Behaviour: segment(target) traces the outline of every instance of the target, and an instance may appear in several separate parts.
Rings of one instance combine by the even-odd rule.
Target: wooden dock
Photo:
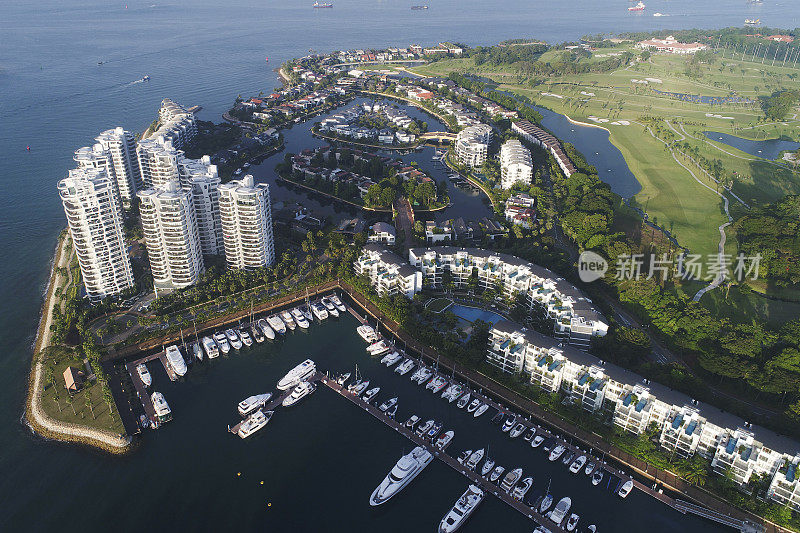
[[[522,502],[514,499],[499,487],[463,465],[446,453],[435,448],[430,441],[419,436],[404,426],[404,424],[388,417],[377,408],[347,391],[333,380],[322,376],[320,382],[341,396],[347,399],[410,440],[417,445],[426,448],[432,455],[469,479],[471,483],[481,488],[488,494],[492,494],[502,501],[533,521],[554,533],[562,533],[566,531]]]

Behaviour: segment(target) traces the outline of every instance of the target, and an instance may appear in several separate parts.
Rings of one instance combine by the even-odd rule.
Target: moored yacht
[[[232,348],[238,350],[242,348],[243,344],[239,337],[233,329],[230,328],[225,330],[225,334]]]
[[[265,413],[260,410],[258,410],[251,415],[241,424],[237,433],[243,440],[264,427],[269,421],[274,413],[274,411],[269,411]]]
[[[346,381],[350,378],[352,374],[351,375],[350,371],[339,376],[336,381],[339,386],[343,386]]]
[[[375,387],[365,392],[363,396],[364,401],[369,403],[380,391],[380,387]]]
[[[149,371],[144,363],[140,363],[136,368],[137,373],[140,379],[145,387],[150,387],[152,383],[152,377]]]
[[[215,358],[219,356],[219,350],[215,342],[212,338],[208,337],[203,337],[201,341],[202,346],[205,351],[208,358],[210,359]]]
[[[338,311],[344,313],[347,309],[343,303],[339,298],[337,295],[331,295],[329,298],[330,302],[336,307]]]
[[[443,426],[443,424],[442,423],[437,421],[433,425],[425,434],[425,437],[429,439],[433,439],[438,435],[441,430]]]
[[[373,343],[378,339],[378,335],[372,327],[366,324],[364,324],[357,327],[357,332],[362,339],[369,343]]]
[[[489,405],[485,403],[484,403],[479,407],[477,408],[473,414],[475,418],[479,417],[487,411],[489,407]]]
[[[634,483],[631,478],[624,483],[622,485],[619,489],[617,493],[621,498],[626,498],[630,493],[634,487]]]
[[[296,324],[291,312],[287,310],[280,311],[280,318],[289,329],[292,330],[296,329]]]
[[[435,421],[431,419],[432,420],[428,420],[424,423],[418,426],[415,432],[418,436],[422,436],[423,435],[434,426],[435,422]]]
[[[569,467],[569,471],[576,474],[582,469],[585,464],[587,460],[586,455],[582,455],[574,460]]]
[[[536,448],[540,446],[544,441],[545,437],[541,435],[537,435],[532,439],[531,444],[531,448]]]
[[[495,460],[489,457],[487,457],[482,466],[481,471],[481,475],[485,477],[491,472],[495,465]]]
[[[246,329],[242,328],[238,330],[238,334],[243,344],[248,347],[252,346],[253,342],[253,340],[249,333]]]
[[[224,333],[225,332],[216,332],[213,336],[215,342],[219,348],[219,349],[223,354],[227,354],[230,350],[230,346]]]
[[[438,533],[451,533],[457,530],[464,523],[483,500],[485,496],[484,491],[476,486],[471,484],[451,509],[445,516],[440,523]]]
[[[273,329],[275,333],[282,335],[286,333],[286,326],[280,317],[276,314],[270,315],[267,319],[269,326]]]
[[[368,380],[361,380],[361,381],[354,383],[351,392],[356,396],[360,396],[368,388],[370,381]]]
[[[286,407],[294,405],[307,396],[313,393],[316,389],[316,385],[305,381],[304,381],[297,385],[290,395],[283,400],[282,405]]]
[[[554,509],[549,516],[549,519],[555,523],[560,525],[563,521],[567,514],[571,506],[571,499],[568,497],[564,497],[557,503]]]
[[[466,450],[460,454],[457,460],[460,464],[464,464],[466,462],[473,452],[473,450],[469,449],[470,450]]]
[[[522,501],[525,496],[530,489],[533,483],[533,477],[526,477],[515,486],[512,491],[511,495],[515,500]]]
[[[203,350],[199,342],[193,342],[191,345],[191,349],[194,357],[199,361],[203,360],[204,353],[203,355]]]
[[[489,481],[493,483],[497,482],[503,474],[505,472],[505,468],[499,465],[494,468],[489,476]]]
[[[420,420],[420,418],[418,415],[414,414],[405,422],[405,427],[413,431],[416,425]]]
[[[594,470],[596,465],[593,461],[590,461],[586,466],[584,470],[584,474],[588,476],[590,476]]]
[[[172,420],[172,415],[171,410],[166,401],[162,393],[158,392],[153,392],[151,399],[158,422],[166,422]]]
[[[517,468],[508,472],[503,479],[501,483],[501,488],[507,492],[511,490],[516,484],[522,476],[522,468]]]
[[[259,327],[252,323],[248,329],[255,341],[260,344],[264,342],[265,338]]]
[[[335,305],[326,297],[322,297],[320,302],[326,309],[331,316],[335,317],[339,317],[339,312]]]
[[[257,320],[257,325],[261,330],[264,335],[267,339],[274,340],[275,338],[275,332],[264,318]]]
[[[381,363],[388,367],[390,367],[402,359],[402,354],[401,356],[399,352],[395,351],[385,355],[381,360]]]
[[[286,390],[313,376],[316,371],[316,367],[314,361],[307,359],[292,369],[278,382],[277,387],[280,390]]]
[[[539,508],[539,513],[544,514],[549,510],[553,503],[554,499],[552,495],[548,493],[542,499]]]
[[[426,388],[430,388],[434,394],[441,392],[448,384],[448,380],[441,376],[438,376],[430,382]]]
[[[506,418],[504,423],[501,429],[504,432],[508,433],[513,428],[514,428],[516,421],[516,416],[511,414],[506,416]]]
[[[571,532],[575,530],[577,526],[579,519],[579,515],[575,513],[572,513],[567,521],[566,528],[567,531]]]
[[[170,368],[177,376],[181,377],[185,375],[187,371],[187,367],[179,348],[175,345],[171,345],[166,348],[165,353],[167,362]]]
[[[533,438],[536,432],[536,428],[530,428],[525,434],[522,439],[526,442],[530,442]]]
[[[522,422],[515,424],[514,428],[509,431],[509,437],[512,438],[516,438],[520,436],[524,431],[525,430],[525,426]]]
[[[472,393],[468,392],[465,394],[458,400],[457,405],[458,408],[461,409],[465,408],[469,402]]]
[[[464,387],[461,384],[455,383],[450,390],[449,394],[443,395],[442,397],[447,399],[449,403],[453,403],[456,399],[460,397],[463,392]]]
[[[550,462],[555,462],[566,450],[566,448],[562,445],[560,444],[554,448],[550,453],[548,458]]]
[[[391,471],[381,483],[373,492],[370,498],[370,505],[373,506],[381,505],[390,499],[405,487],[423,470],[432,462],[433,458],[432,454],[422,447],[417,447],[408,454],[401,457]]]
[[[419,376],[416,381],[419,384],[425,383],[433,374],[433,370],[429,368],[425,367],[421,367],[419,371],[420,372]]]
[[[271,399],[273,393],[264,393],[266,394],[253,395],[239,402],[238,409],[239,414],[243,417],[247,416],[253,412],[253,411],[262,407]]]
[[[297,307],[291,310],[291,314],[295,321],[297,325],[302,329],[307,329],[310,325],[304,314]]]
[[[415,360],[408,358],[403,361],[403,363],[399,365],[395,368],[395,372],[401,375],[401,376],[405,375],[413,369],[415,365]]]
[[[604,476],[603,471],[602,469],[597,469],[592,476],[591,480],[592,484],[592,485],[596,486],[600,484],[602,481]]]
[[[390,350],[390,346],[384,340],[380,340],[368,346],[366,349],[368,353],[373,356],[383,355]]]
[[[472,453],[466,462],[465,466],[471,470],[474,470],[483,458],[485,454],[485,450],[486,449],[482,448]]]
[[[434,446],[440,450],[444,450],[447,447],[454,437],[454,430],[449,430],[444,432],[438,437],[434,443]]]
[[[474,413],[482,403],[480,399],[479,398],[475,398],[467,407],[467,412],[470,413]]]
[[[313,321],[314,316],[312,312],[307,305],[302,305],[298,308],[303,315],[309,323]]]

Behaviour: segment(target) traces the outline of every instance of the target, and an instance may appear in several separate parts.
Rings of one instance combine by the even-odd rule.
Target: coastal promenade
[[[131,443],[130,437],[115,434],[97,429],[56,420],[47,415],[42,406],[42,393],[44,389],[44,366],[41,359],[43,350],[52,346],[52,334],[50,328],[53,322],[54,309],[56,305],[61,305],[60,300],[55,295],[55,288],[65,286],[67,281],[74,282],[78,280],[67,280],[61,273],[62,268],[69,269],[72,252],[67,250],[68,244],[72,242],[65,231],[58,242],[44,303],[42,309],[42,318],[40,322],[34,347],[33,362],[30,376],[25,418],[35,432],[47,438],[90,445],[117,454],[127,452]]]

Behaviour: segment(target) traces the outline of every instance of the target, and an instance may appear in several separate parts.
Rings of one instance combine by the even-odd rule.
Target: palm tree
[[[689,482],[698,486],[704,486],[706,482],[708,473],[706,466],[702,461],[696,458],[686,462],[685,467],[684,478]]]

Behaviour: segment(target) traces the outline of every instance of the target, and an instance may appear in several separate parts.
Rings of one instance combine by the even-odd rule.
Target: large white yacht
[[[320,321],[324,320],[328,318],[328,312],[324,305],[318,302],[311,303],[311,309],[315,317]]]
[[[501,483],[501,488],[507,492],[511,490],[516,484],[522,476],[522,468],[517,468],[510,471],[506,474]]]
[[[566,516],[571,506],[571,499],[568,497],[564,497],[557,503],[554,509],[549,516],[550,520],[551,520],[557,524],[561,524]]]
[[[439,533],[451,533],[457,530],[469,517],[472,513],[483,500],[485,496],[484,491],[475,485],[470,485],[465,492],[441,521],[438,530]]]
[[[152,377],[149,371],[144,363],[140,363],[136,368],[138,375],[145,387],[149,387],[152,383]]]
[[[399,492],[413,480],[433,459],[433,455],[424,448],[418,446],[408,454],[401,457],[391,471],[381,483],[373,492],[370,498],[370,505],[375,506],[383,504]]]
[[[215,342],[212,338],[208,337],[203,337],[201,341],[204,351],[205,349],[206,354],[209,359],[215,358],[219,356],[219,350]]]
[[[305,329],[309,328],[309,323],[305,316],[297,307],[291,310],[291,314],[296,323],[301,329]]]
[[[269,411],[265,414],[262,410],[258,410],[247,418],[240,426],[238,433],[241,439],[245,439],[265,426],[269,421],[274,413],[274,411]]]
[[[225,330],[225,334],[230,344],[234,349],[238,350],[242,348],[243,344],[236,332],[233,329],[229,328]]]
[[[252,338],[246,329],[241,328],[237,330],[237,332],[243,344],[248,347],[252,346],[253,342]]]
[[[347,311],[346,307],[337,295],[332,295],[328,298],[334,305],[337,309],[338,311],[343,313]]]
[[[337,317],[339,316],[339,312],[335,305],[326,297],[323,297],[320,301],[321,304],[325,306],[326,309],[331,316]]]
[[[224,332],[218,332],[213,335],[213,338],[219,349],[223,354],[229,353],[230,349],[230,345],[227,340],[227,338]]]
[[[562,445],[562,444],[558,444],[550,453],[548,459],[552,462],[556,461],[566,450],[565,446]]]
[[[274,331],[265,319],[262,318],[257,321],[257,325],[261,330],[265,337],[271,340],[274,340],[276,335]]]
[[[171,410],[166,401],[162,393],[158,392],[154,392],[151,396],[151,400],[153,405],[158,422],[166,422],[172,420],[172,415]]]
[[[282,320],[290,330],[294,330],[296,328],[296,324],[294,319],[290,311],[285,310],[280,313],[280,317]]]
[[[291,406],[297,403],[302,399],[311,394],[316,390],[316,385],[305,381],[303,381],[295,387],[291,394],[283,400],[282,404],[285,408]]]
[[[247,416],[255,410],[264,406],[272,397],[272,393],[264,393],[266,394],[253,395],[239,402],[238,409],[239,414],[244,417]]]
[[[370,325],[364,324],[357,327],[357,333],[361,336],[363,340],[369,343],[372,343],[378,340],[378,336],[374,329]]]
[[[275,334],[276,333],[281,335],[286,333],[286,326],[278,315],[272,315],[267,318],[268,325],[274,330]]]
[[[316,367],[314,361],[307,359],[292,369],[278,382],[277,387],[280,390],[286,390],[298,384],[302,381],[311,377],[316,371]]]
[[[371,355],[375,356],[379,355],[383,355],[391,349],[389,345],[385,341],[381,340],[368,346],[366,349]]]
[[[179,348],[175,345],[171,345],[166,348],[165,352],[168,365],[176,375],[181,377],[185,375],[187,371],[187,366]]]

